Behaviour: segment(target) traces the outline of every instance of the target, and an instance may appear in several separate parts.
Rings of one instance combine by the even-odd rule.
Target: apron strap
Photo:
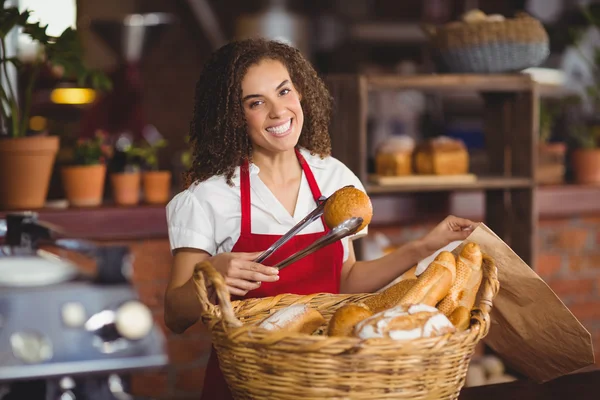
[[[249,168],[249,164],[247,158],[242,165],[240,169],[240,186],[241,208],[241,235],[249,235],[251,232],[251,208]]]
[[[305,159],[297,148],[295,150],[298,159],[305,175],[316,204],[318,204],[318,200],[321,196],[321,192],[312,172],[308,164]]]
[[[241,235],[247,235],[251,234],[251,200],[250,183],[249,164],[247,159],[245,159],[240,168],[240,186],[241,208]],[[321,192],[310,167],[298,149],[296,147],[295,153],[303,171],[316,204],[321,196]],[[328,229],[322,216],[323,223],[326,231]]]

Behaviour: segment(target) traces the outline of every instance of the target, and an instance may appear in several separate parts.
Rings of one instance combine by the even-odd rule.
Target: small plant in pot
[[[600,184],[600,125],[596,126],[588,126],[582,125],[574,128],[573,133],[573,137],[575,145],[571,155],[571,165],[575,182],[581,184]]]
[[[29,126],[32,93],[40,73],[44,68],[60,69],[65,79],[76,79],[81,86],[90,82],[93,89],[110,89],[111,83],[103,73],[87,69],[83,62],[83,52],[75,30],[68,28],[58,37],[49,36],[46,32],[46,27],[38,23],[27,23],[30,16],[30,10],[20,11],[17,7],[11,6],[5,8],[5,0],[0,0],[0,74],[2,81],[0,88],[0,153],[0,209],[36,209],[44,206],[48,192],[52,170],[60,144],[58,136],[43,134],[32,135]],[[36,58],[26,64],[16,57],[11,57],[7,52],[8,35],[14,30],[19,30],[30,37],[38,48]],[[23,76],[24,86],[18,89],[9,72],[9,68],[15,68],[17,75]]]
[[[61,177],[65,193],[70,205],[77,207],[93,207],[101,205],[103,198],[106,173],[106,165],[112,154],[112,148],[107,141],[108,135],[102,131],[96,131],[94,139],[79,139],[76,143],[73,149],[71,162],[61,168]]]
[[[145,202],[149,204],[164,204],[168,202],[171,194],[171,185],[172,173],[167,170],[163,170],[159,169],[158,156],[158,151],[167,146],[167,142],[164,138],[151,143],[147,143],[143,146],[130,148],[129,154],[140,159],[143,172],[142,175],[142,181],[144,197]]]
[[[126,161],[124,166],[121,170],[110,173],[110,181],[113,199],[116,205],[125,206],[133,206],[139,204],[140,200],[141,180],[141,176],[140,167],[138,159],[133,153],[134,146],[130,145],[125,149]]]

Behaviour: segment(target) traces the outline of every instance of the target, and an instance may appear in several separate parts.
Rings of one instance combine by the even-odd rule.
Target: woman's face
[[[242,103],[247,123],[249,135],[255,151],[274,154],[291,150],[296,146],[303,126],[303,114],[300,102],[300,96],[293,84],[286,68],[280,61],[266,59],[249,68],[242,82]]]

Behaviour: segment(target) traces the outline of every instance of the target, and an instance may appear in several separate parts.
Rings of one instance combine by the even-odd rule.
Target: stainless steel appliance
[[[0,237],[4,238],[0,248],[0,399],[55,400],[114,400],[135,399],[127,393],[127,381],[120,377],[131,371],[162,366],[167,363],[164,338],[159,328],[155,326],[151,312],[139,299],[130,281],[132,259],[127,246],[99,246],[83,240],[65,237],[60,229],[40,221],[35,213],[26,212],[6,215],[5,219],[0,219]],[[53,246],[84,254],[96,260],[96,273],[86,273],[76,265],[40,247]]]

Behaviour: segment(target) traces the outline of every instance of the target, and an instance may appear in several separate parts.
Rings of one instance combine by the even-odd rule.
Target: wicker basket
[[[515,18],[498,21],[489,21],[474,23],[453,22],[439,27],[424,24],[423,28],[428,35],[436,56],[447,72],[462,73],[490,73],[513,72],[540,65],[549,55],[549,37],[542,24],[536,19],[524,13],[519,13]]]
[[[222,371],[235,399],[293,400],[334,399],[456,399],[464,383],[468,366],[476,345],[488,332],[490,325],[489,313],[499,288],[496,266],[492,259],[484,256],[484,279],[479,291],[469,330],[441,337],[421,339],[402,343],[387,339],[362,340],[357,338],[331,337],[322,334],[326,327],[322,327],[313,335],[293,333],[270,332],[256,327],[257,323],[275,311],[292,304],[308,304],[321,312],[328,321],[337,308],[347,303],[362,300],[374,294],[347,295],[317,294],[304,296],[287,294],[266,298],[230,302],[224,279],[207,261],[195,266],[194,278],[203,310],[202,320],[210,328]],[[214,285],[221,306],[212,305],[207,298],[207,286]]]

